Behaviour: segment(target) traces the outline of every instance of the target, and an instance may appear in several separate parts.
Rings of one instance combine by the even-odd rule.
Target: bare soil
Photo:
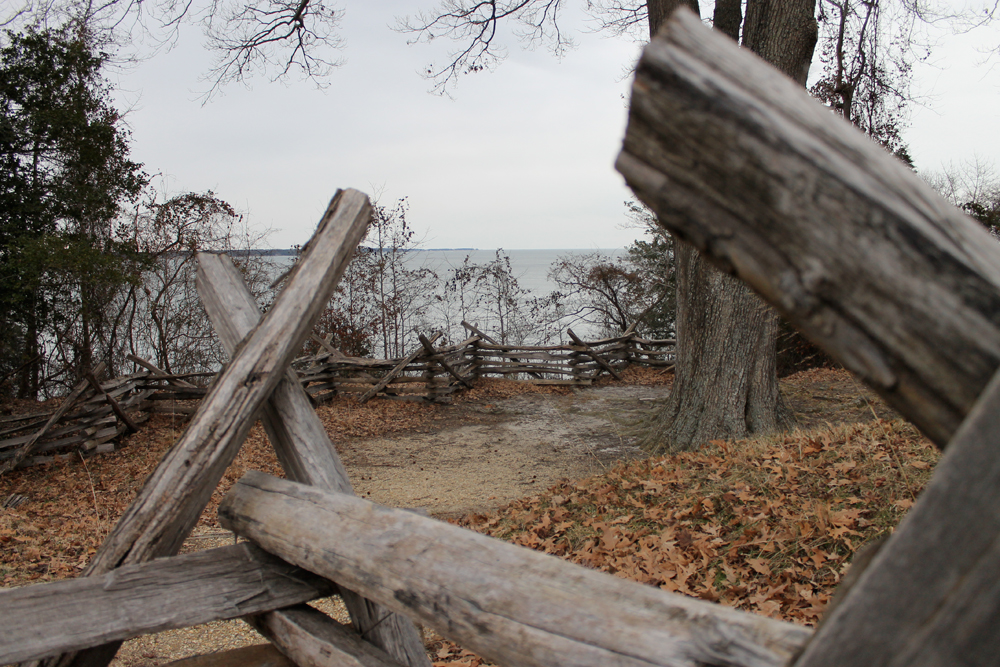
[[[337,444],[358,494],[389,506],[426,509],[432,516],[449,517],[488,511],[547,488],[564,479],[579,479],[604,472],[616,463],[647,456],[633,444],[643,419],[669,394],[672,376],[645,375],[645,384],[606,383],[600,386],[568,390],[562,393],[523,393],[507,398],[492,399],[472,398],[453,406],[442,406],[427,425],[383,437],[354,439]],[[797,419],[799,428],[806,429],[825,424],[859,423],[893,414],[875,395],[844,372],[818,368],[782,380],[783,397]]]
[[[486,511],[550,486],[562,479],[586,477],[601,472],[618,461],[643,456],[627,434],[626,426],[669,390],[664,386],[616,386],[597,389],[582,389],[564,395],[524,394],[510,398],[443,408],[443,421],[418,430],[384,437],[346,441],[340,450],[358,494],[385,505],[425,509],[435,516],[455,516],[474,511]]]

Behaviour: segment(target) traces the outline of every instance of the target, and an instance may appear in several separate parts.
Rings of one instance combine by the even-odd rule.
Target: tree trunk
[[[677,281],[677,357],[674,386],[666,403],[655,416],[641,444],[654,452],[690,450],[711,439],[729,439],[776,431],[791,424],[791,417],[782,402],[778,386],[775,353],[778,328],[777,314],[743,283],[708,264],[692,246],[677,239],[675,246]],[[749,0],[743,29],[744,45],[804,85],[816,39],[815,0]],[[739,3],[724,0],[716,3],[714,21],[718,29],[738,42],[741,20]],[[676,7],[684,3],[673,0],[650,0],[649,7],[650,35],[654,35]]]
[[[749,0],[743,32],[743,45],[748,48],[801,85],[805,87],[814,49],[818,36],[818,27],[815,17],[815,0]]]
[[[24,358],[28,361],[21,372],[18,393],[18,398],[36,400],[38,396],[41,372],[40,347],[38,328],[37,307],[37,298],[33,294],[30,298],[30,308],[27,313],[27,329],[24,344]]]
[[[677,356],[674,385],[667,403],[657,415],[645,445],[654,451],[684,451],[712,439],[742,438],[752,434],[772,432],[787,426],[790,421],[780,397],[777,380],[775,346],[777,331],[777,317],[773,310],[739,280],[720,271],[705,261],[693,246],[677,241],[675,254],[677,283]]]

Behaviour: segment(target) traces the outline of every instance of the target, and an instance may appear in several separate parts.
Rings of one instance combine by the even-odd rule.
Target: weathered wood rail
[[[381,507],[352,495],[335,450],[320,432],[301,383],[288,373],[292,343],[299,343],[331,290],[368,207],[360,192],[336,197],[327,216],[340,222],[322,227],[285,291],[258,326],[240,289],[203,290],[203,300],[235,356],[199,406],[191,424],[143,488],[81,579],[0,591],[0,661],[45,659],[47,665],[104,667],[112,658],[119,640],[154,629],[252,613],[248,621],[300,666],[429,667],[428,657],[412,644],[414,618],[502,665],[593,667],[853,667],[859,665],[997,665],[1000,646],[1000,372],[994,351],[1000,344],[1000,246],[877,147],[749,54],[702,25],[694,14],[679,12],[646,50],[637,71],[625,148],[618,164],[640,196],[671,226],[782,308],[844,365],[858,367],[867,382],[896,398],[897,408],[948,448],[925,493],[820,626],[813,630],[630,582],[405,511]],[[251,471],[233,488],[219,508],[222,523],[257,545],[187,556],[173,556],[240,446],[253,416],[262,412],[288,481]],[[941,371],[935,361],[914,362],[908,340],[927,333],[928,323],[912,315],[894,321],[862,316],[874,300],[893,313],[923,312],[928,294],[952,308],[939,312],[945,330],[977,323],[973,359]],[[868,253],[887,239],[906,243],[906,275],[878,293],[859,296],[853,282],[877,283],[885,264],[847,258],[853,245]],[[351,608],[354,630],[296,604],[335,586]],[[852,215],[803,214],[794,201],[810,206],[824,203],[812,188],[843,191],[830,202],[837,213],[844,197],[868,193],[867,201],[852,200]],[[453,353],[430,347],[429,338],[415,356],[387,371],[399,373],[424,352],[427,367]],[[834,241],[835,252],[820,243],[782,246],[797,252],[771,253],[774,247],[812,234]],[[693,177],[695,164],[708,164],[708,180],[679,188],[673,177]],[[546,367],[525,353],[551,350],[518,348],[504,362]],[[570,351],[606,370],[582,340]],[[146,605],[125,620],[114,611],[139,599]],[[783,173],[773,145],[797,157]],[[892,186],[883,198],[868,191],[877,178]],[[751,208],[745,203],[740,183],[761,197]],[[456,359],[449,376],[475,373]],[[957,398],[945,392],[951,381],[966,385]],[[846,155],[872,172],[833,158]],[[788,271],[793,260],[813,272]],[[289,318],[302,303],[302,322]],[[966,401],[969,385],[980,395]],[[732,126],[718,132],[719,117]],[[76,617],[61,626],[57,615]]]
[[[143,371],[96,384],[84,379],[81,391],[71,393],[55,410],[30,414],[0,417],[0,473],[12,466],[23,467],[70,458],[114,451],[116,446],[114,441],[148,420],[150,414],[161,412],[191,415],[208,390],[202,387],[169,384],[173,381],[212,374],[191,374],[175,376]]]

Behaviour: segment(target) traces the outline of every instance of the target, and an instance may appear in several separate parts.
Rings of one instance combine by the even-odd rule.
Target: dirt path
[[[543,490],[563,478],[576,479],[599,473],[619,461],[645,456],[634,444],[631,428],[670,392],[670,385],[613,385],[576,390],[562,395],[527,393],[490,402],[474,402],[445,407],[432,427],[380,438],[353,439],[338,445],[357,494],[388,506],[426,509],[431,515],[449,517],[473,511],[483,512]],[[872,393],[841,371],[818,369],[801,373],[781,381],[783,397],[803,429],[826,424],[862,422],[892,413]]]
[[[358,494],[389,506],[422,508],[437,516],[451,516],[473,511],[484,511],[544,489],[564,478],[578,478],[596,474],[618,461],[642,455],[627,436],[627,426],[656,399],[665,397],[668,387],[623,386],[581,390],[567,395],[526,394],[481,405],[451,408],[463,413],[442,429],[347,442],[341,452]]]

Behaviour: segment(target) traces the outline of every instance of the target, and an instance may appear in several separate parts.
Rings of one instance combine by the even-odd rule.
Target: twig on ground
[[[97,517],[97,525],[102,534],[105,532],[102,523],[96,491],[90,471],[85,458],[82,452],[78,451],[88,477],[89,481],[95,508],[95,513]]]

